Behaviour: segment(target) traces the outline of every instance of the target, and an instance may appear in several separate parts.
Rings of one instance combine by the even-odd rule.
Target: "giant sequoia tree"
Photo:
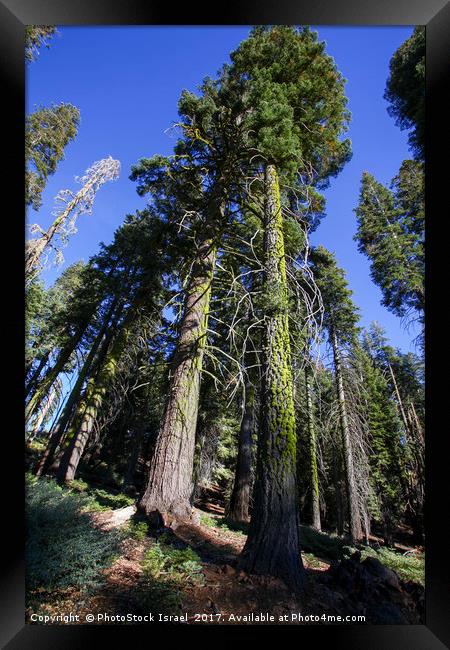
[[[261,427],[254,498],[254,508],[247,540],[240,565],[251,572],[271,574],[282,578],[296,590],[302,587],[302,566],[300,557],[298,504],[296,497],[296,430],[288,317],[288,294],[284,240],[284,223],[280,187],[280,181],[296,188],[299,195],[306,185],[323,185],[330,176],[337,173],[349,156],[349,142],[339,140],[348,117],[342,79],[332,60],[324,51],[324,44],[317,41],[317,35],[307,30],[288,27],[256,28],[232,55],[232,73],[247,82],[248,109],[246,117],[254,157],[258,162],[257,172],[263,177],[260,191],[263,197],[265,326],[262,354],[262,398]]]

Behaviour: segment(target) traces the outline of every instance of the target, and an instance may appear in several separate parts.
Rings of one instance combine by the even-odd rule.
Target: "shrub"
[[[202,514],[200,517],[200,521],[201,525],[224,530],[226,532],[232,533],[240,535],[248,535],[248,524],[234,522],[227,518],[228,517],[215,518],[208,514]]]
[[[170,545],[166,535],[162,535],[159,541],[155,543],[146,552],[142,563],[143,573],[136,590],[136,596],[143,611],[152,611],[164,614],[175,614],[180,612],[182,600],[182,588],[188,584],[202,584],[204,580],[202,573],[202,567],[199,556],[190,548],[179,549]]]
[[[371,548],[367,548],[362,551],[362,559],[368,556],[376,557],[383,565],[395,571],[402,580],[415,582],[424,585],[424,558],[423,554],[418,555],[412,554],[405,555],[391,549],[381,548],[377,550]]]
[[[115,509],[125,507],[133,504],[134,500],[133,498],[121,493],[117,494],[112,494],[102,489],[94,489],[91,493],[94,499],[102,506],[109,508]]]
[[[70,490],[77,492],[84,492],[88,489],[89,485],[84,481],[80,479],[75,479],[70,482]]]
[[[28,588],[32,590],[36,588],[51,589],[65,587],[92,587],[100,581],[102,570],[111,564],[118,549],[121,536],[117,531],[103,532],[93,526],[90,516],[81,511],[87,499],[84,495],[64,490],[51,479],[38,479],[27,477],[26,492],[26,522],[27,528],[26,551],[26,571]]]
[[[175,548],[164,542],[164,536],[162,536],[160,541],[156,542],[145,554],[143,564],[144,572],[157,579],[162,577],[178,583],[187,582],[203,583],[202,568],[199,556],[189,547],[182,549]]]
[[[202,514],[200,517],[200,521],[201,525],[207,526],[210,527],[216,527],[217,525],[216,519],[211,516],[207,514]]]
[[[138,541],[143,541],[146,537],[148,533],[148,524],[143,521],[136,522],[130,521],[125,530],[126,536],[134,539]]]

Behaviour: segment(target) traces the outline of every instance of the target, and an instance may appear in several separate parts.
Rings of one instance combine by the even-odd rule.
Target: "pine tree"
[[[396,124],[402,129],[412,129],[409,139],[410,145],[416,156],[420,160],[424,160],[425,136],[425,30],[423,26],[416,26],[412,35],[396,51],[390,61],[390,75],[387,82],[384,98],[390,103],[388,110],[389,114],[396,118]]]
[[[368,256],[371,262],[371,277],[382,290],[383,304],[395,314],[401,317],[408,317],[413,311],[423,326],[423,315],[425,306],[424,285],[424,176],[422,164],[411,160],[403,161],[399,174],[393,180],[389,189],[380,184],[367,172],[363,175],[358,206],[355,210],[358,220],[358,229],[355,236],[359,251]]]
[[[399,421],[401,425],[397,450],[394,484],[400,479],[401,494],[396,503],[400,500],[404,504],[403,515],[412,526],[418,541],[423,541],[424,467],[424,393],[423,360],[411,353],[404,354],[388,345],[384,330],[376,323],[372,323],[367,331],[363,332],[362,345],[378,372],[382,374],[383,380],[387,385],[391,401],[390,406],[385,408],[386,415],[392,409],[392,405],[396,406],[396,423],[390,427],[392,431],[399,429]],[[395,506],[394,511],[399,510]]]
[[[216,87],[207,80],[203,86],[203,94],[199,97],[187,92],[182,94],[179,105],[183,136],[176,145],[174,158],[170,162],[157,156],[152,160],[143,160],[132,172],[132,179],[140,181],[139,193],[151,192],[158,210],[167,215],[167,203],[171,206],[167,219],[191,228],[195,249],[186,283],[183,311],[180,319],[177,345],[173,356],[168,397],[153,457],[151,461],[147,487],[139,506],[148,514],[158,511],[161,517],[190,517],[196,427],[203,359],[206,342],[212,284],[219,245],[228,219],[227,206],[231,199],[230,193],[238,169],[236,157],[239,122],[234,111],[223,107],[218,97]]]
[[[359,509],[351,435],[348,417],[348,409],[344,383],[342,359],[342,346],[352,344],[356,335],[358,318],[357,310],[351,299],[351,292],[348,288],[344,273],[337,265],[334,255],[321,246],[313,250],[312,257],[314,276],[321,292],[325,309],[324,316],[324,324],[327,329],[329,339],[333,352],[337,393],[340,418],[340,424],[344,454],[345,476],[349,523],[349,531],[351,539],[356,541],[362,537],[361,522],[361,514]]]
[[[61,482],[68,482],[74,479],[80,460],[93,428],[98,413],[101,408],[106,393],[115,377],[117,365],[127,343],[134,314],[132,309],[130,309],[121,325],[112,344],[106,339],[100,351],[99,367],[97,371],[89,380],[82,400],[78,403],[77,410],[74,416],[72,424],[67,434],[68,444],[58,469],[58,477]]]
[[[320,504],[319,493],[319,484],[317,462],[317,453],[316,430],[313,405],[311,378],[311,373],[310,369],[307,365],[305,368],[305,387],[307,399],[307,420],[310,479],[311,501],[312,527],[319,531],[321,530]]]
[[[43,343],[48,354],[47,360],[54,359],[53,364],[48,364],[46,371],[41,375],[34,378],[33,385],[28,387],[32,393],[25,410],[26,420],[29,420],[33,413],[47,393],[59,374],[70,366],[73,355],[83,337],[86,333],[92,318],[99,308],[104,297],[105,285],[97,269],[90,264],[75,263],[64,272],[47,293],[47,303],[43,318],[42,325],[36,335],[36,340]]]
[[[368,355],[358,348],[356,352],[364,380],[366,399],[367,417],[369,429],[369,441],[371,452],[369,458],[371,470],[370,477],[378,503],[379,512],[375,513],[375,518],[381,519],[386,546],[392,546],[394,529],[402,513],[399,504],[402,495],[401,440],[401,426],[396,407],[392,397],[387,378]]]
[[[51,457],[65,432],[64,450],[58,470],[59,480],[68,481],[73,479],[84,450],[91,437],[91,433],[102,411],[115,382],[122,357],[126,354],[129,338],[137,321],[146,313],[152,317],[161,312],[162,282],[166,252],[162,252],[165,236],[165,229],[145,211],[134,216],[128,216],[121,228],[116,231],[113,243],[107,247],[96,260],[100,267],[109,261],[110,268],[102,269],[105,274],[105,284],[108,294],[100,314],[96,314],[94,324],[94,337],[73,389],[49,442],[48,458],[42,458],[39,470],[43,471],[50,465]],[[148,258],[148,246],[153,247],[153,256]],[[81,399],[81,389],[87,379],[85,389]]]
[[[26,117],[25,132],[25,160],[26,164],[25,187],[25,204],[38,210],[42,203],[42,193],[49,176],[55,173],[58,163],[63,159],[65,147],[76,137],[80,119],[80,113],[77,107],[70,104],[61,104],[48,107],[42,107]]]

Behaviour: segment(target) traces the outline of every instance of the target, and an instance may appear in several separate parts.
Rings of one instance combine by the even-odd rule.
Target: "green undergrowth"
[[[131,538],[137,541],[142,541],[147,538],[149,526],[145,521],[141,520],[132,520],[128,522],[124,528],[124,532],[126,537]]]
[[[243,523],[242,524],[234,522],[230,520],[226,517],[215,517],[209,514],[202,514],[200,518],[200,523],[205,526],[215,528],[230,533],[241,535],[248,535],[248,525]]]
[[[164,614],[175,614],[180,613],[183,591],[187,586],[201,586],[205,582],[200,558],[190,547],[178,548],[170,543],[168,536],[163,535],[146,551],[142,564],[143,573],[138,588],[138,599],[142,610],[152,611]]]
[[[344,541],[339,537],[316,531],[311,527],[302,525],[300,528],[300,538],[302,551],[313,555],[325,561],[337,561],[351,554],[351,551],[345,550],[351,548],[346,546]]]
[[[374,549],[365,547],[361,552],[362,560],[369,556],[376,558],[385,566],[395,571],[402,580],[415,582],[424,586],[425,561],[425,557],[423,553],[419,554],[414,554],[410,553],[406,554],[387,548]]]
[[[45,450],[46,446],[46,442],[38,438],[31,441],[27,441],[25,447],[25,465],[27,470],[31,471],[33,467],[35,467]]]
[[[90,512],[99,512],[111,509],[117,509],[128,506],[133,504],[135,500],[129,496],[111,488],[108,490],[101,488],[95,486],[82,479],[74,479],[66,488],[69,492],[81,494],[85,496],[85,501],[84,510]]]
[[[411,553],[405,554],[394,549],[381,547],[377,549],[364,545],[351,546],[344,540],[336,536],[317,531],[307,526],[301,526],[301,546],[310,565],[314,564],[314,557],[328,562],[337,561],[350,557],[358,549],[361,553],[361,561],[368,557],[375,557],[385,566],[395,571],[401,579],[418,583],[424,585],[424,554]]]
[[[123,535],[118,531],[102,531],[95,527],[88,513],[84,511],[86,500],[86,495],[60,487],[53,479],[44,478],[38,479],[28,474],[26,480],[26,547],[25,551],[26,565],[27,601],[37,606],[51,594],[54,599],[60,590],[75,588],[84,591],[97,587],[102,581],[102,570],[110,566],[118,556]]]
[[[322,565],[322,561],[317,558],[314,554],[310,553],[302,553],[303,558],[306,560],[308,567],[313,568],[320,568]]]

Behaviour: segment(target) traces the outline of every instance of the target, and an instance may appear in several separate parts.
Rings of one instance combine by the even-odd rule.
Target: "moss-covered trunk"
[[[165,522],[167,514],[181,518],[190,518],[195,440],[203,356],[206,338],[211,289],[217,251],[216,232],[216,224],[221,223],[223,211],[222,202],[217,196],[212,199],[203,233],[192,268],[186,293],[183,315],[181,320],[177,345],[171,369],[168,395],[155,449],[151,462],[146,489],[140,501],[140,508],[148,514],[158,512]]]
[[[340,352],[336,334],[332,330],[331,335],[331,339],[333,351],[338,398],[340,426],[342,437],[344,457],[345,481],[346,487],[350,537],[352,541],[359,541],[362,537],[361,519],[359,512],[357,491],[353,458],[350,436],[344,387],[343,383],[342,368]]]
[[[252,384],[247,383],[245,388],[244,403],[244,410],[239,432],[238,445],[234,483],[227,512],[227,517],[231,520],[240,523],[249,522],[249,508],[251,485],[252,443],[252,438],[254,418],[254,388]]]
[[[265,332],[262,352],[261,415],[257,468],[254,492],[254,503],[248,537],[240,559],[241,568],[251,573],[271,575],[283,579],[293,590],[300,590],[303,586],[304,570],[300,554],[299,531],[299,507],[296,484],[296,427],[294,405],[288,318],[288,294],[284,248],[283,223],[277,169],[272,165],[267,165],[265,172],[265,275],[264,284],[266,300]]]
[[[102,359],[97,373],[89,379],[83,399],[79,403],[73,422],[67,434],[68,444],[60,463],[57,474],[59,482],[67,482],[73,480],[80,461],[106,394],[113,382],[115,377],[118,363],[128,341],[131,326],[135,314],[134,310],[130,308],[114,340]]]
[[[312,397],[311,375],[310,370],[307,366],[305,369],[305,384],[307,403],[307,422],[308,432],[309,454],[310,483],[311,495],[312,527],[319,531],[321,530],[320,504],[319,495],[319,485],[317,465],[317,453],[316,436]]]

